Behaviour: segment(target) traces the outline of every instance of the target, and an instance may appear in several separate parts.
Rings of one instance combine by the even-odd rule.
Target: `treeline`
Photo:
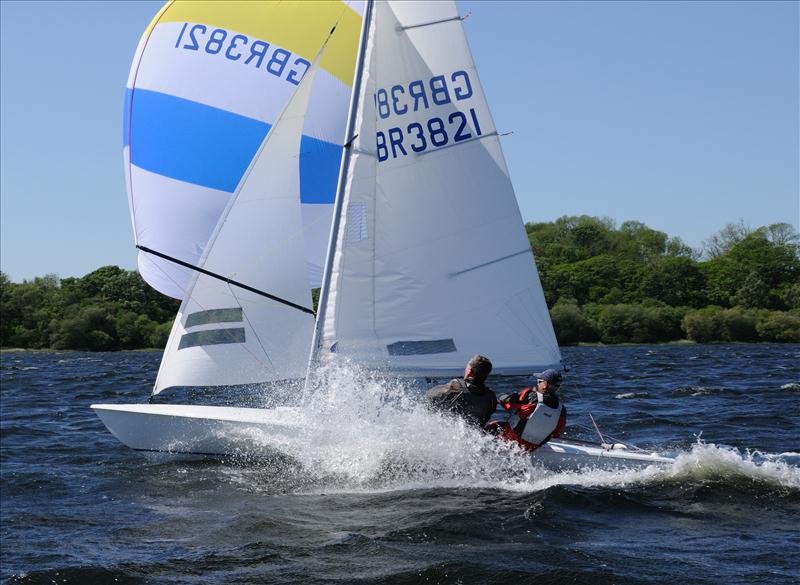
[[[611,219],[582,216],[564,217],[550,223],[530,223],[525,226],[536,257],[540,276],[559,342],[563,345],[587,342],[622,343],[660,342],[687,339],[699,342],[744,341],[800,342],[800,238],[791,225],[782,223],[751,230],[743,222],[728,225],[706,241],[702,250],[695,250],[676,238],[672,238],[639,222],[626,222],[617,227]]]
[[[701,252],[638,222],[626,222],[617,227],[612,220],[582,216],[526,225],[558,340],[563,346],[580,342],[633,343],[661,342],[687,339],[699,342],[732,341],[800,342],[800,237],[789,224],[778,224],[750,230],[742,223],[729,225],[707,240]],[[0,271],[0,347],[41,349],[111,350],[164,347],[179,303],[152,290],[136,272],[108,265],[80,278],[65,278],[49,275],[14,284]]]
[[[80,278],[59,278],[53,274],[20,283],[12,283],[4,272],[0,274],[0,347],[43,349],[68,349],[98,351],[165,346],[179,303],[156,292],[147,285],[135,271],[127,271],[115,266],[105,266]]]

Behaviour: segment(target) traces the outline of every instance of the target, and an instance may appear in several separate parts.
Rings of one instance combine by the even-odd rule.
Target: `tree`
[[[769,306],[770,302],[770,291],[768,286],[760,277],[758,271],[751,271],[744,280],[735,295],[731,296],[731,304],[746,308],[753,308]]]
[[[779,245],[784,245],[793,246],[796,250],[800,242],[800,235],[791,224],[785,223],[775,223],[760,229],[763,229],[766,236],[772,243]]]
[[[800,315],[796,315],[788,312],[772,312],[756,325],[759,334],[764,341],[781,342],[800,342]]]
[[[737,298],[763,304],[757,305],[766,308],[783,308],[781,291],[785,288],[791,286],[800,280],[800,261],[796,248],[789,244],[777,244],[769,240],[764,230],[756,230],[732,246],[728,252],[703,264],[707,282],[707,293],[711,302],[725,306],[736,304]],[[764,287],[769,291],[766,295],[759,292]],[[735,296],[745,287],[740,297]]]
[[[109,314],[108,307],[101,306],[83,308],[76,317],[61,321],[54,327],[52,348],[57,349],[70,349],[96,351],[110,350],[118,348],[116,337],[116,324]]]
[[[652,298],[672,306],[682,306],[701,307],[706,301],[703,293],[705,286],[705,276],[695,261],[685,256],[667,256],[655,260],[644,268],[641,275],[639,289],[642,298]]]
[[[664,255],[666,251],[668,236],[664,233],[650,228],[638,221],[626,221],[619,228],[620,233],[631,241],[637,257],[641,260],[645,262],[653,260]]]
[[[568,300],[557,303],[551,310],[550,313],[556,335],[560,345],[570,345],[575,344],[581,341],[595,341],[599,339],[596,331],[593,325],[574,300]]]
[[[704,241],[703,245],[704,253],[708,258],[713,259],[723,255],[730,251],[732,247],[752,233],[753,230],[745,223],[742,218],[736,223],[730,223]]]

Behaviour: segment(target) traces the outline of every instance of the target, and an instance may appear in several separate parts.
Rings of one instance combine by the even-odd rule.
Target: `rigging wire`
[[[596,422],[591,412],[587,407],[587,412],[589,417],[596,432],[599,437],[602,445],[606,449],[608,444],[607,444],[605,439]],[[583,395],[579,383],[574,383],[574,386],[577,390],[579,395],[582,402],[588,404]],[[569,371],[569,369],[563,361],[565,373]]]

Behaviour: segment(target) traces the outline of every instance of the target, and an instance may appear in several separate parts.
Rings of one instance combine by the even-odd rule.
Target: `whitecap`
[[[643,398],[647,398],[651,395],[647,392],[630,392],[626,393],[619,394],[614,397],[617,399],[628,399]]]

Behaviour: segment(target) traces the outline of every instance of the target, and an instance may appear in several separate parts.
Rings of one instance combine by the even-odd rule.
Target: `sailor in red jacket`
[[[511,413],[502,430],[502,438],[515,441],[528,450],[533,450],[546,443],[551,438],[560,436],[566,424],[566,410],[556,394],[562,382],[562,374],[552,368],[533,375],[538,379],[534,388],[525,388],[521,392],[499,397],[500,404]]]

